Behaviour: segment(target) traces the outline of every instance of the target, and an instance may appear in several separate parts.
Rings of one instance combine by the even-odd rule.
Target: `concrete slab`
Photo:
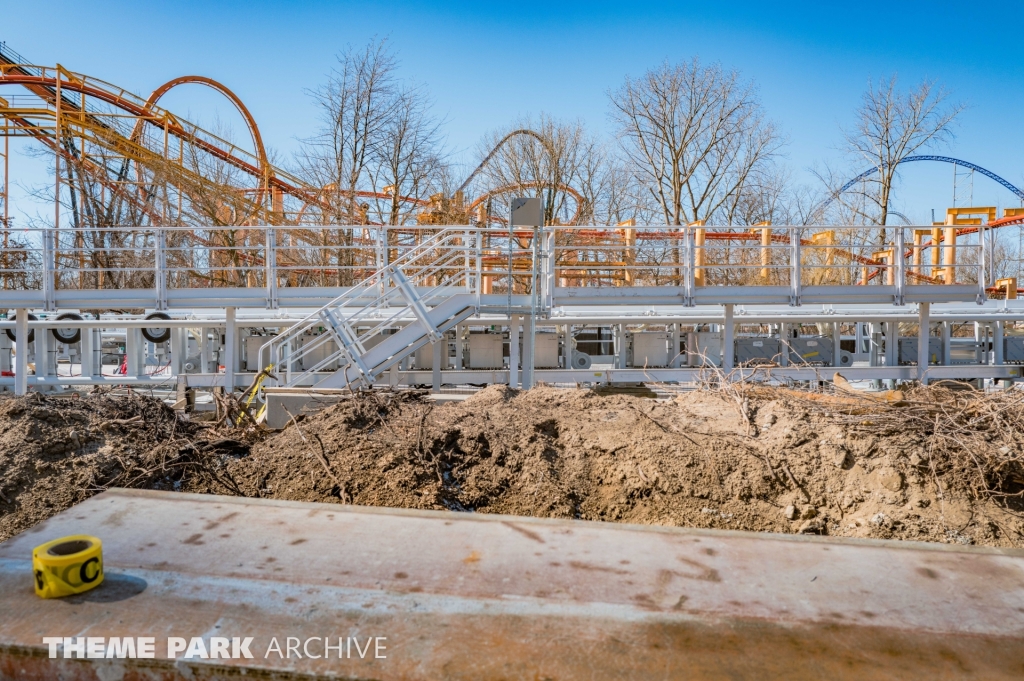
[[[140,491],[113,490],[99,495],[0,545],[0,679],[212,679],[216,678],[485,679],[1017,679],[1024,678],[1024,551],[634,526],[470,514],[411,511]],[[65,599],[44,601],[33,595],[30,552],[44,541],[74,533],[91,533],[103,539],[107,581],[95,591]],[[49,658],[43,637],[154,637],[155,658],[86,660]],[[201,637],[207,648],[219,637],[252,637],[250,659],[167,659],[167,637]],[[385,657],[359,656],[348,641],[355,639],[362,650],[381,637]],[[322,637],[349,648],[323,659]],[[285,654],[288,636],[299,642],[289,658],[272,651],[275,638]]]
[[[284,429],[291,421],[292,417],[297,417],[303,414],[310,415],[336,403],[342,399],[346,399],[350,393],[341,391],[321,392],[311,391],[277,392],[267,391],[266,396],[267,405],[266,414],[266,427],[276,430]]]

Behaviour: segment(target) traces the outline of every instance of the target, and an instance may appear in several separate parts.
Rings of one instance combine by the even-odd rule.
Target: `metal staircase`
[[[472,265],[480,253],[476,243],[480,233],[471,228],[449,227],[437,233],[262,346],[260,350],[261,366],[273,368],[279,387],[349,388],[356,389],[370,386],[384,372],[427,344],[441,340],[446,331],[479,311],[479,268]],[[325,378],[322,373],[334,370]]]

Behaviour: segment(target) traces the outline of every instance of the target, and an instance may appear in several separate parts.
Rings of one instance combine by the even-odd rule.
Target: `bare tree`
[[[865,180],[861,193],[875,209],[872,223],[886,225],[898,164],[906,158],[926,148],[951,141],[954,136],[952,128],[955,119],[965,108],[964,104],[949,101],[950,94],[944,88],[926,80],[907,91],[899,90],[897,76],[893,75],[889,79],[870,84],[856,113],[857,120],[853,128],[844,131],[846,147],[854,156],[878,168],[878,174]]]
[[[541,113],[538,119],[529,118],[521,119],[508,128],[491,133],[481,145],[481,157],[493,153],[482,174],[483,192],[493,194],[493,202],[504,212],[512,195],[535,195],[543,200],[545,224],[577,224],[593,217],[593,207],[578,188],[589,185],[593,188],[596,174],[603,171],[601,143],[585,129],[581,121],[563,122]]]
[[[790,205],[790,173],[786,169],[774,164],[766,164],[765,167],[751,173],[746,182],[736,191],[732,193],[722,212],[725,216],[726,224],[752,225],[760,223],[781,224],[791,224]]]
[[[441,142],[441,122],[431,115],[432,102],[421,86],[407,86],[396,91],[394,101],[388,108],[390,113],[380,131],[379,138],[375,143],[369,171],[373,192],[386,195],[387,199],[376,199],[373,204],[374,214],[381,223],[388,225],[398,225],[406,223],[420,207],[419,202],[441,188],[440,177],[446,161]]]
[[[381,137],[396,106],[397,78],[396,74],[397,62],[384,39],[372,41],[361,52],[350,47],[337,57],[338,64],[321,87],[310,93],[320,109],[322,126],[317,135],[305,141],[298,160],[303,173],[313,184],[323,188],[320,200],[326,221],[338,224],[365,223],[358,201],[358,193],[367,180],[368,166],[376,153]]]
[[[338,57],[338,64],[323,86],[311,93],[321,111],[322,125],[318,134],[305,142],[298,158],[300,173],[310,183],[321,188],[305,216],[317,216],[322,224],[372,225],[401,225],[413,220],[415,211],[438,186],[437,177],[445,160],[440,137],[440,122],[430,114],[432,102],[423,87],[404,84],[397,74],[398,62],[385,40],[374,40],[361,50],[349,48]],[[360,237],[352,230],[324,232],[325,246],[337,249],[338,285],[350,285],[365,263],[356,263],[356,238],[374,238],[379,266],[386,251],[381,230],[368,230]]]
[[[621,147],[639,183],[646,188],[658,206],[666,224],[679,225],[698,220],[733,220],[737,196],[754,176],[777,156],[784,142],[774,124],[766,119],[753,86],[740,80],[736,72],[725,72],[719,64],[704,66],[696,59],[672,65],[667,62],[635,79],[629,77],[620,88],[610,94],[613,121],[617,124]]]

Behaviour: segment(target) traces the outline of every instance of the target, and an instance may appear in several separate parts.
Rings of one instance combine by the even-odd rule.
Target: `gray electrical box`
[[[414,357],[415,368],[418,370],[433,370],[434,344],[428,343],[416,350]],[[445,338],[436,342],[442,343],[441,354],[441,370],[446,370],[450,368],[450,359],[448,351],[449,338]]]
[[[777,338],[737,338],[734,342],[736,363],[740,366],[747,366],[778,363],[781,355],[780,342]]]
[[[908,337],[906,338],[900,338],[898,344],[898,364],[903,365],[916,365],[918,361],[919,338],[915,337]],[[929,364],[938,365],[942,357],[942,339],[935,337],[929,337],[928,344],[928,350]]]
[[[686,341],[687,355],[687,365],[692,367],[703,366],[720,366],[722,361],[722,349],[723,341],[721,332],[700,331],[700,332],[688,332]]]
[[[480,333],[471,333],[468,340],[469,356],[469,369],[501,369],[503,365],[503,338],[502,334]]]
[[[645,331],[632,333],[632,357],[630,367],[666,367],[669,362],[669,348],[673,334],[666,332]]]
[[[323,334],[319,335],[303,334],[301,337],[303,344],[301,351],[301,366],[303,370],[311,370],[318,365],[325,363],[316,370],[320,371],[335,371],[338,367],[338,358],[326,361],[339,350],[337,343],[330,337]]]
[[[832,339],[822,336],[806,336],[787,340],[790,350],[789,358],[791,364],[804,364],[828,366],[832,365],[834,356]]]
[[[543,225],[542,208],[540,198],[513,198],[511,206],[511,215],[510,224],[513,226],[524,226],[539,227]]]
[[[246,371],[260,371],[263,367],[260,366],[259,350],[265,343],[272,341],[272,336],[247,336],[244,340],[245,344],[246,364]]]
[[[554,369],[559,367],[559,343],[558,334],[550,332],[538,332],[535,336],[534,366],[538,369]]]
[[[1018,336],[1014,337],[1004,337],[1004,362],[1009,363],[1024,363],[1024,336]]]

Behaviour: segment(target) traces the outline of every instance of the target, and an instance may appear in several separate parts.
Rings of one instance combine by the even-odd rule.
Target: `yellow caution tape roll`
[[[103,579],[102,543],[100,539],[86,535],[73,535],[50,541],[33,549],[33,568],[36,594],[43,598],[52,598],[66,596],[85,592],[101,584]]]

